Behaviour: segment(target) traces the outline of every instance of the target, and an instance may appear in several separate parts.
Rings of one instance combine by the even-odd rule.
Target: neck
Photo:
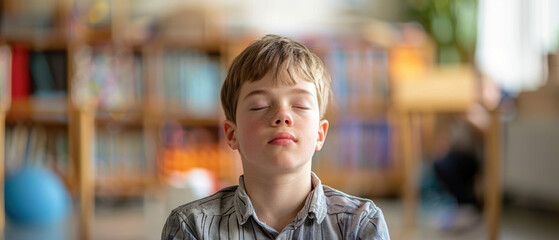
[[[255,172],[245,171],[244,180],[245,187],[255,210],[256,214],[261,221],[279,231],[286,227],[296,216],[299,211],[303,208],[306,199],[312,188],[310,169],[307,171],[303,171],[272,176]]]

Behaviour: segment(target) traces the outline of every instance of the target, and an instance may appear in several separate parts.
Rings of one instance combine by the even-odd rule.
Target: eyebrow
[[[260,89],[252,91],[243,98],[243,100],[245,100],[250,97],[256,95],[269,95],[270,93],[270,91],[263,89]],[[303,94],[312,96],[312,93],[307,90],[300,88],[295,88],[288,91],[289,94]]]

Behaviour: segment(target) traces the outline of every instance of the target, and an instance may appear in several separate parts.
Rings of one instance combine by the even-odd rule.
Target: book
[[[10,125],[6,127],[5,142],[6,151],[5,152],[5,168],[8,175],[15,172],[25,165],[44,165],[52,168],[57,172],[65,175],[69,174],[68,159],[68,131],[55,128],[48,130],[45,126],[37,125],[27,125],[19,123],[14,125]]]
[[[221,64],[217,58],[204,53],[191,50],[173,51],[168,50],[164,53],[163,62],[163,81],[161,90],[156,94],[163,99],[166,111],[177,114],[181,117],[200,118],[216,118],[219,108],[219,92],[223,76]]]
[[[96,131],[95,135],[94,154],[94,173],[96,178],[102,180],[108,179],[118,181],[118,179],[137,179],[146,178],[152,175],[155,177],[155,172],[148,172],[155,167],[149,165],[155,165],[155,156],[147,156],[144,151],[144,133],[142,129],[126,129],[117,131]],[[147,161],[151,159],[154,161]]]
[[[88,47],[76,51],[76,53],[73,57],[77,63],[73,89],[76,95],[74,100],[77,104],[95,103],[99,109],[109,111],[138,111],[141,106],[143,98],[143,66],[141,54],[136,54],[126,49],[100,48],[93,49]],[[61,58],[57,55],[56,59]]]
[[[30,66],[32,82],[33,94],[40,97],[43,96],[47,96],[54,93],[53,78],[52,74],[49,67],[45,54],[38,52],[32,52],[30,59]]]
[[[9,108],[11,101],[11,70],[12,56],[10,47],[6,45],[2,45],[0,48],[0,110],[5,110]]]
[[[62,92],[66,92],[68,88],[68,59],[67,55],[68,55],[67,51],[44,51],[45,56],[50,72],[52,76],[52,84],[55,91]]]
[[[30,87],[29,64],[29,52],[27,48],[19,45],[12,46],[12,55],[11,76],[12,80],[11,85],[12,92],[11,93],[12,100],[17,100],[27,98],[30,94]]]

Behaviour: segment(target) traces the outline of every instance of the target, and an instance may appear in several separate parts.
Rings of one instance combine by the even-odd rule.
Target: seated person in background
[[[314,152],[321,149],[325,141],[329,123],[323,118],[330,96],[330,79],[320,59],[305,46],[288,38],[274,35],[267,35],[251,44],[233,61],[221,90],[221,101],[226,117],[223,128],[229,146],[240,153],[244,173],[239,179],[239,185],[225,188],[210,196],[178,207],[171,212],[162,231],[162,239],[370,239],[389,239],[388,229],[382,212],[371,200],[353,197],[324,185],[311,170],[311,160]]]
[[[436,145],[443,151],[439,156],[434,156],[434,161],[433,166],[435,174],[446,190],[455,201],[455,205],[445,211],[439,220],[439,229],[446,231],[454,231],[465,230],[472,227],[478,223],[480,219],[480,215],[481,205],[475,193],[475,187],[477,178],[481,170],[483,155],[483,133],[479,126],[464,116],[452,116],[442,117],[442,122],[447,122],[446,127],[439,135],[438,143],[445,143]]]

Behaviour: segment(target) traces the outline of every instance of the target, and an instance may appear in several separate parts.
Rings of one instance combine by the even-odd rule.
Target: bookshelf
[[[240,171],[237,157],[222,141],[220,123],[219,88],[224,77],[224,70],[248,42],[243,39],[225,41],[218,25],[219,15],[215,9],[192,6],[178,10],[157,20],[135,8],[145,1],[56,1],[55,7],[45,7],[52,27],[32,26],[25,31],[3,30],[0,41],[10,46],[22,46],[34,55],[41,54],[52,62],[61,56],[66,60],[54,64],[62,69],[55,80],[42,80],[53,84],[36,84],[61,93],[45,99],[30,93],[16,98],[0,101],[0,134],[4,135],[4,128],[20,123],[58,128],[67,138],[65,182],[80,201],[82,238],[87,238],[91,219],[94,213],[95,197],[114,197],[131,198],[140,196],[148,189],[157,187],[163,183],[172,184],[174,180],[170,176],[182,175],[194,168],[207,168],[222,182],[235,184]],[[304,37],[300,40],[317,52],[325,62],[332,75],[335,106],[325,116],[331,123],[328,140],[322,151],[315,154],[313,167],[324,183],[352,194],[369,197],[396,195],[404,188],[410,194],[414,191],[409,178],[417,168],[410,161],[413,148],[410,137],[410,118],[403,117],[394,100],[395,79],[422,74],[433,62],[433,45],[427,40],[419,43],[405,39],[404,33],[414,26],[394,29],[393,41],[374,41],[386,39],[373,32],[334,36]],[[3,1],[4,16],[16,15],[17,1]],[[176,30],[182,28],[194,29],[188,34]],[[158,21],[171,24],[158,27]],[[0,140],[2,149],[6,139]],[[259,36],[251,36],[249,41]]]
[[[69,73],[68,61],[69,49],[69,41],[67,37],[67,25],[66,18],[69,12],[67,7],[62,1],[52,2],[37,2],[33,8],[17,1],[1,1],[2,26],[0,36],[0,44],[3,50],[0,56],[1,73],[0,82],[3,86],[0,92],[2,100],[1,145],[1,163],[2,185],[5,176],[11,173],[24,164],[40,164],[52,169],[61,179],[71,194],[75,194],[78,190],[75,159],[70,156],[72,141],[70,141],[71,131],[71,121],[68,95]],[[4,204],[1,205],[0,227],[3,231],[5,225]],[[4,198],[2,190],[2,203]]]
[[[0,47],[0,68],[2,75],[0,75],[0,143],[0,209],[0,232],[4,232],[5,222],[5,209],[4,198],[5,160],[5,137],[4,139],[5,131],[5,125],[6,113],[8,110],[11,103],[11,82],[6,80],[11,79],[11,73],[6,69],[11,69],[9,62],[6,58],[6,56],[9,52],[9,49],[5,46]]]
[[[207,7],[182,7],[168,16],[154,18],[147,13],[136,10],[143,1],[54,1],[51,7],[44,4],[39,16],[28,21],[21,20],[36,10],[13,1],[2,1],[2,30],[0,44],[10,51],[10,56],[0,55],[0,68],[10,69],[8,76],[0,76],[2,94],[0,99],[1,169],[2,176],[13,163],[4,159],[5,144],[11,146],[27,133],[30,138],[46,138],[39,151],[58,153],[51,158],[65,159],[51,164],[67,185],[74,198],[79,200],[80,214],[80,238],[89,239],[96,198],[141,198],[145,192],[166,182],[166,173],[183,173],[195,167],[207,168],[220,180],[229,184],[235,183],[238,174],[230,160],[234,158],[220,143],[219,87],[223,78],[224,60],[229,58],[226,53],[227,46],[215,22],[219,14]],[[162,136],[168,123],[177,123],[181,134],[191,142],[173,146]],[[4,226],[4,208],[0,200],[0,227]],[[189,35],[174,34],[181,28],[192,29]]]
[[[403,127],[393,98],[396,79],[402,74],[414,75],[432,65],[434,52],[432,45],[425,33],[412,24],[394,24],[373,22],[368,31],[343,33],[324,37],[312,36],[302,41],[319,55],[324,62],[331,75],[334,98],[326,117],[330,122],[329,135],[323,149],[315,154],[313,168],[326,184],[354,195],[366,197],[375,197],[400,195],[404,181],[404,166],[401,143]],[[389,33],[373,29],[394,29]],[[415,38],[405,39],[411,35],[409,31],[413,31]]]

